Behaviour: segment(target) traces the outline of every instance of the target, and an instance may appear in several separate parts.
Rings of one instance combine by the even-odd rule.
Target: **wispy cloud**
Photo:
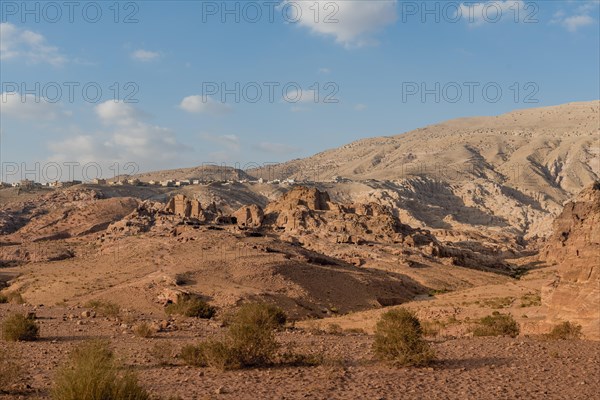
[[[33,31],[19,28],[10,23],[0,23],[0,60],[4,61],[9,60],[23,60],[27,63],[32,64],[46,63],[56,67],[64,65],[68,59],[59,51],[58,47],[52,46],[48,44],[46,38],[42,35]]]
[[[563,8],[555,13],[550,23],[560,25],[572,33],[576,32],[581,28],[592,25],[597,21],[591,15],[598,15],[600,4],[596,1],[586,1],[579,3],[570,9],[566,11]]]
[[[148,62],[156,60],[161,57],[161,54],[158,52],[141,49],[139,49],[132,52],[131,55],[132,58],[138,61],[144,62]]]
[[[228,104],[219,102],[208,96],[194,95],[183,98],[179,106],[184,111],[191,113],[201,113],[215,115],[221,115],[226,114],[232,111],[232,108]]]
[[[14,118],[23,120],[38,121],[42,120],[47,121],[57,120],[61,117],[70,116],[71,112],[65,110],[60,103],[50,102],[40,96],[39,98],[32,94],[23,94],[16,92],[0,93],[0,118]]]
[[[158,167],[172,161],[181,159],[181,153],[188,151],[190,147],[182,144],[177,139],[173,131],[167,128],[150,124],[143,120],[144,113],[130,105],[110,100],[96,106],[94,112],[106,128],[93,133],[80,132],[61,141],[55,141],[48,143],[48,147],[53,153],[49,159],[56,161],[67,161],[96,162],[107,165],[111,162],[134,162],[148,166],[154,166]]]

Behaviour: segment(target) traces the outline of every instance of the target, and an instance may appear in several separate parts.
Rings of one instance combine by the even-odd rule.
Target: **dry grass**
[[[15,304],[22,304],[26,303],[22,296],[19,292],[9,292],[1,294],[0,295],[0,304],[10,303]]]
[[[529,307],[540,306],[541,304],[541,295],[538,293],[527,293],[520,298],[521,302],[520,307],[524,307],[522,308]]]
[[[519,335],[520,330],[518,324],[510,314],[501,314],[497,313],[480,319],[478,326],[474,327],[473,334],[475,336],[504,336],[515,337]]]
[[[137,336],[143,338],[148,338],[152,337],[155,333],[155,330],[146,322],[142,322],[137,324],[133,327],[133,333]]]
[[[177,314],[190,317],[209,319],[215,315],[216,309],[196,295],[179,295],[177,303],[168,304],[165,308],[165,312],[170,315],[173,314]]]
[[[434,358],[434,354],[428,343],[423,338],[423,331],[419,320],[411,311],[402,308],[385,312],[376,325],[375,340],[373,346],[374,351],[378,358],[391,362],[396,365],[405,366],[420,366],[429,364]]]
[[[241,306],[235,314],[229,318],[229,325],[227,333],[223,340],[214,340],[206,341],[194,346],[192,344],[181,349],[181,357],[188,365],[226,370],[268,365],[274,362],[278,345],[275,339],[274,331],[285,323],[286,319],[285,315],[279,308],[263,303],[251,303]]]
[[[67,364],[58,371],[52,393],[52,399],[59,400],[149,400],[150,396],[138,383],[135,375],[130,372],[121,372],[106,341],[96,341],[85,342],[75,349],[72,353]]]
[[[582,338],[582,326],[566,321],[555,326],[547,336],[547,338],[554,340],[576,340]]]
[[[92,300],[85,304],[85,307],[93,309],[97,314],[106,317],[119,317],[120,313],[120,306],[114,303],[108,301],[100,300]]]
[[[27,315],[17,313],[7,316],[2,323],[2,339],[9,341],[32,341],[39,338],[39,327],[33,318],[28,317]]]

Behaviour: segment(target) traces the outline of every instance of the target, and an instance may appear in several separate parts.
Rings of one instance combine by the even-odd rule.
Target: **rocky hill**
[[[395,136],[365,139],[303,159],[295,160],[275,166],[249,171],[250,175],[316,181],[330,181],[336,176],[340,180],[361,181],[376,187],[373,195],[381,197],[399,209],[404,210],[413,224],[419,224],[430,228],[488,226],[504,227],[531,237],[549,234],[552,220],[561,211],[563,203],[600,177],[600,102],[592,101],[516,111],[498,116],[457,119]]]

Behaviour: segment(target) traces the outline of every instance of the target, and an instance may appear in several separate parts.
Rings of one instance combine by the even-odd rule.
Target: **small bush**
[[[141,322],[133,327],[133,333],[137,336],[143,338],[150,338],[155,332],[149,324],[145,322]]]
[[[344,332],[342,328],[339,324],[334,323],[330,323],[327,327],[327,333],[331,335],[342,335]]]
[[[17,313],[6,317],[2,324],[2,336],[4,340],[11,341],[32,341],[39,338],[39,327],[33,318],[29,318],[27,315]]]
[[[17,361],[17,357],[6,349],[0,349],[0,393],[4,392],[8,392],[11,386],[18,381],[21,376],[23,372],[21,365]]]
[[[164,366],[171,365],[173,360],[174,352],[174,345],[170,342],[160,342],[153,345],[148,351],[149,355],[155,359],[158,365]]]
[[[272,329],[276,329],[284,326],[287,320],[287,317],[284,311],[280,308],[274,305],[266,303],[246,303],[240,307],[230,320],[229,324],[239,324],[262,325],[270,327]]]
[[[581,325],[574,324],[568,321],[557,325],[553,327],[552,331],[548,334],[548,338],[555,340],[573,340],[580,339],[582,335],[582,329]]]
[[[52,390],[52,399],[57,400],[149,400],[150,396],[138,383],[135,375],[129,372],[121,373],[107,342],[97,340],[84,343],[75,349],[72,353],[67,364],[62,367],[57,374],[54,386]]]
[[[170,315],[173,314],[177,314],[189,317],[192,317],[208,319],[212,318],[216,314],[216,309],[208,304],[208,303],[200,299],[200,297],[195,295],[179,295],[177,303],[168,304],[165,309],[165,312]]]
[[[211,367],[224,370],[235,369],[246,367],[267,365],[273,362],[278,346],[274,334],[274,330],[285,322],[285,314],[278,308],[262,303],[250,303],[242,306],[230,319],[230,323],[226,337],[222,340],[216,340],[203,342],[196,346],[185,346],[181,351],[181,357],[187,364],[202,367]]]
[[[19,292],[9,292],[4,294],[0,294],[0,304],[10,303],[17,304],[24,304],[25,302],[22,296]]]
[[[473,336],[505,336],[514,337],[518,336],[520,330],[518,324],[510,314],[494,314],[496,315],[486,316],[479,321],[479,325],[473,331]]]
[[[108,301],[100,300],[92,300],[85,304],[85,307],[93,309],[98,314],[105,317],[118,317],[120,314],[120,306],[114,303]]]
[[[541,295],[538,293],[527,293],[521,297],[521,302],[520,307],[525,308],[525,307],[529,307],[540,306],[541,304]]]
[[[418,318],[411,312],[405,309],[398,309],[389,311],[383,314],[376,326],[375,339],[373,346],[376,356],[383,360],[390,361],[396,365],[409,366],[421,366],[430,363],[434,358],[434,354],[428,343],[423,338],[423,332]]]

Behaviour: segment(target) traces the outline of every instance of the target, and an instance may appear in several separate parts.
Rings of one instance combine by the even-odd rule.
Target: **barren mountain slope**
[[[394,181],[397,186],[408,187],[415,199],[453,212],[465,206],[475,209],[473,213],[466,213],[457,221],[472,225],[496,225],[500,218],[506,226],[513,228],[525,235],[549,235],[551,220],[560,212],[563,203],[600,176],[600,102],[592,101],[516,111],[499,116],[457,119],[395,136],[365,139],[300,160],[295,160],[272,167],[250,171],[250,175],[304,180],[329,181],[335,176],[360,181],[371,179],[382,181]],[[433,228],[456,226],[455,221],[440,221],[439,215],[426,215],[419,212],[419,205],[411,205],[395,204],[425,226]],[[405,198],[405,190],[390,188]],[[438,197],[442,194],[449,200],[431,198],[431,194]]]

